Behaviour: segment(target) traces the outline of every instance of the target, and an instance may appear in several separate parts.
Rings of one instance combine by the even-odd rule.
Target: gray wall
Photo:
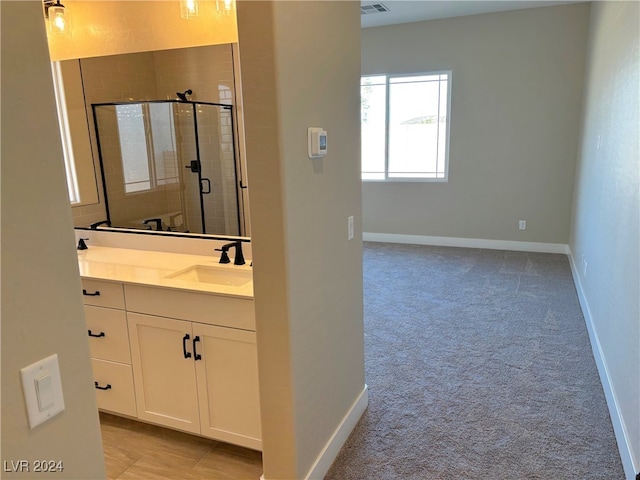
[[[359,134],[360,19],[358,2],[294,2],[238,1],[239,48],[242,71],[248,174],[250,186],[256,317],[263,432],[264,470],[265,479],[304,478],[364,387],[362,258],[361,227],[356,221],[356,239],[347,241],[347,216],[361,217],[361,197],[359,163]],[[311,126],[324,127],[328,133],[329,152],[323,159],[310,160],[307,156],[307,128]]]
[[[105,478],[104,462],[86,331],[72,222],[65,177],[42,6],[40,2],[3,2],[1,6],[2,62],[2,199],[2,341],[1,345],[2,385],[2,459],[11,467],[11,461],[49,459],[63,462],[64,472],[53,475],[31,472],[3,473],[2,478],[40,478],[95,479]],[[58,353],[65,407],[65,411],[33,430],[29,429],[20,378],[20,369],[54,353]]]
[[[640,231],[639,72],[639,32],[640,5],[636,2],[595,2],[592,7],[588,61],[586,74],[581,152],[577,170],[571,244],[572,255],[587,322],[592,324],[592,340],[601,375],[612,411],[627,478],[633,479],[640,468]],[[617,423],[617,408],[622,422]]]
[[[362,33],[362,74],[405,73],[452,69],[452,109],[448,183],[363,183],[363,230],[367,232],[568,244],[573,183],[577,152],[589,8],[588,4],[573,5],[480,15],[364,29]],[[527,230],[518,231],[519,219],[527,220]]]

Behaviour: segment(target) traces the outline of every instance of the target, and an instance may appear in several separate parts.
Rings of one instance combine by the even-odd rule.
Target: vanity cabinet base
[[[93,280],[83,279],[84,299],[98,408],[106,412],[257,450],[262,450],[255,323],[252,300]]]
[[[128,319],[138,416],[142,420],[218,440],[254,449],[261,450],[261,428],[260,423],[255,332],[200,324],[186,321],[128,312]]]

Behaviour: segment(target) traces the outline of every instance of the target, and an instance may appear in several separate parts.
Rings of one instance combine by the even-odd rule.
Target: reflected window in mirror
[[[131,105],[115,105],[117,123],[124,177],[124,189],[126,194],[153,190],[159,186],[178,183],[177,151],[175,138],[172,108],[171,104],[131,104]]]
[[[80,204],[80,194],[78,186],[78,181],[76,173],[70,130],[68,119],[63,79],[61,69],[60,62],[52,62],[52,69],[54,89],[58,115],[60,132],[69,197],[72,204]]]
[[[52,62],[52,75],[60,128],[60,133],[70,200],[72,206],[90,205],[99,203],[98,187],[93,153],[91,145],[88,120],[79,61],[74,60]]]

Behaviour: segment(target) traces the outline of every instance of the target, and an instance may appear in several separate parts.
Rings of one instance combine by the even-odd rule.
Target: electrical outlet
[[[348,219],[348,240],[352,240],[354,237],[354,218],[353,216],[349,216]]]
[[[526,228],[526,220],[519,220],[519,229],[521,230],[525,230]]]

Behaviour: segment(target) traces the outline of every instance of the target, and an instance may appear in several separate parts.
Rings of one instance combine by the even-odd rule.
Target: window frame
[[[63,77],[61,67],[61,62],[51,62],[52,76],[60,136],[68,190],[70,204],[73,206],[81,205],[82,199],[76,169],[76,165],[70,131]]]
[[[126,182],[126,175],[124,171],[124,158],[123,161],[123,187],[125,196],[130,196],[148,193],[175,184],[179,184],[179,178],[177,160],[177,146],[173,144],[176,155],[176,176],[172,177],[164,176],[161,179],[158,174],[158,170],[156,152],[156,145],[154,139],[154,132],[153,123],[154,119],[152,110],[155,105],[170,105],[162,103],[147,103],[141,106],[140,113],[144,135],[144,139],[146,162],[146,179],[137,181]],[[115,105],[117,125],[121,153],[123,150],[122,137],[120,133],[122,130],[122,126],[118,118],[118,107],[127,106],[132,106],[127,104]],[[149,184],[148,188],[143,188],[131,190],[127,188],[140,183]],[[174,135],[173,140],[175,140],[175,126],[172,122],[171,128]]]
[[[375,73],[361,74],[361,80],[360,85],[362,89],[362,79],[366,77],[385,76],[385,155],[384,174],[385,178],[373,179],[366,179],[362,178],[362,161],[361,164],[361,181],[369,183],[447,183],[449,178],[449,164],[450,142],[451,127],[452,79],[452,70],[438,70],[431,71],[404,73]],[[390,79],[426,76],[435,76],[438,75],[447,75],[447,96],[446,103],[447,107],[445,139],[443,143],[445,149],[444,156],[444,176],[440,178],[420,177],[389,177],[389,143],[390,135],[389,123],[390,115],[390,97],[389,93],[391,84]]]

